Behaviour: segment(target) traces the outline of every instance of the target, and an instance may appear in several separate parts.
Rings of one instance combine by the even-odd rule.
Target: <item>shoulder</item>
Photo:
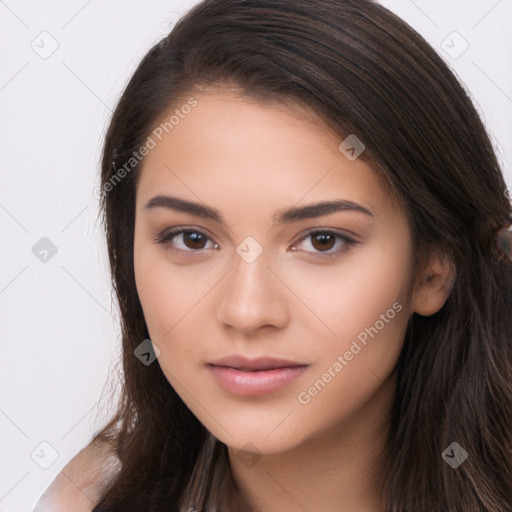
[[[61,471],[46,490],[37,503],[33,512],[68,512],[72,510],[76,512],[91,512],[99,501],[103,491],[120,469],[120,461],[112,452],[109,445],[105,442],[93,441],[76,455]]]

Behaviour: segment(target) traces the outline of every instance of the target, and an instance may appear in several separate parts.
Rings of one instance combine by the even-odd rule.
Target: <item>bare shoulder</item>
[[[119,459],[111,452],[109,444],[102,442],[96,441],[91,443],[78,453],[61,471],[46,490],[37,503],[33,512],[68,512],[72,510],[76,512],[91,512],[100,499],[103,491],[120,469]]]

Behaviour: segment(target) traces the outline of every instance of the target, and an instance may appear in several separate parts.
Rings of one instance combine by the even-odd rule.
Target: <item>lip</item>
[[[244,357],[235,355],[220,359],[206,365],[219,385],[225,390],[231,393],[241,395],[258,395],[276,392],[282,389],[302,374],[309,364],[295,362],[287,360],[266,357],[254,359],[248,359]]]

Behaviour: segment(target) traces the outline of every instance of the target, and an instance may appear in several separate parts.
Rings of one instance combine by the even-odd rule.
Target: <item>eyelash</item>
[[[331,258],[336,257],[350,248],[350,247],[359,243],[355,240],[343,234],[336,231],[326,229],[324,230],[316,228],[309,231],[297,241],[301,242],[311,236],[321,234],[331,235],[338,239],[343,241],[343,248],[332,252],[320,252],[308,253],[321,258]],[[179,227],[161,233],[154,237],[155,243],[165,245],[170,244],[173,238],[182,233],[193,233],[198,234],[212,241],[209,236],[199,230],[192,228]],[[178,249],[174,249],[176,250],[188,253],[192,256],[202,253],[205,249],[190,250]],[[219,245],[214,242],[218,246]]]

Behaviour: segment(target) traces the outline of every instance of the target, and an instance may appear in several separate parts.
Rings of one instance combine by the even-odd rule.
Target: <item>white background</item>
[[[93,433],[105,422],[109,412],[107,376],[115,370],[120,339],[116,309],[111,300],[107,255],[97,217],[99,204],[92,191],[99,185],[98,166],[102,138],[111,112],[122,89],[140,59],[195,1],[115,1],[111,0],[45,1],[0,0],[0,133],[1,149],[0,172],[0,262],[0,512],[29,511],[62,467],[89,442]],[[407,21],[435,47],[467,87],[491,134],[510,185],[512,154],[512,38],[509,26],[512,20],[512,0],[386,0],[381,2]],[[32,253],[32,248],[42,237],[50,238],[58,252],[44,264]],[[443,51],[459,52],[463,40],[451,33],[456,30],[469,44],[469,48],[455,59]],[[57,50],[44,60],[32,47],[47,51],[58,42]]]

